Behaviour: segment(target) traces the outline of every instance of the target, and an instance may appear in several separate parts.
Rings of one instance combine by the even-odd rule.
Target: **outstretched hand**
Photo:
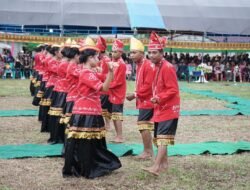
[[[135,98],[134,94],[128,94],[126,97],[126,98],[128,101],[132,101],[134,98],[135,100]]]
[[[154,96],[153,99],[152,97],[150,101],[154,104],[158,103],[157,100],[156,96],[155,98]]]
[[[108,67],[110,72],[113,72],[114,66],[113,62],[108,62]]]

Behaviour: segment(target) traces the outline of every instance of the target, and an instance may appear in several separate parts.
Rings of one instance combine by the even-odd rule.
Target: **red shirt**
[[[95,72],[89,69],[85,68],[81,71],[79,78],[79,82],[77,86],[78,92],[78,96],[75,102],[72,113],[74,114],[91,115],[101,115],[102,111],[100,97],[100,92],[102,88],[103,84]]]
[[[117,62],[118,62],[119,66],[114,68],[114,78],[112,82],[110,83],[109,92],[109,101],[114,104],[123,104],[125,99],[126,93],[126,66],[121,57]]]
[[[58,79],[57,70],[59,64],[59,60],[57,60],[54,58],[52,58],[48,65],[48,70],[49,78],[47,84],[46,82],[46,87],[49,87],[54,86]]]
[[[152,89],[152,85],[154,78],[154,66],[149,60],[145,59],[144,59],[140,62],[142,63],[137,64],[136,71],[136,105],[137,109],[152,109],[154,106],[152,102],[151,103],[151,99],[153,95]]]
[[[34,68],[37,72],[40,68],[41,66],[40,58],[41,56],[41,52],[39,52],[35,54],[34,60],[35,64]]]
[[[43,62],[46,57],[46,55],[42,53],[39,53],[38,59],[39,58],[38,64],[39,64],[37,67],[38,72],[40,73],[38,74],[43,74],[44,73],[43,69],[44,71],[44,62]]]
[[[176,73],[174,66],[166,60],[162,60],[155,68],[155,75],[153,85],[153,97],[155,97],[156,98],[158,103],[154,104],[154,114],[153,118],[154,122],[159,122],[174,119],[179,117],[180,107],[180,100],[179,89],[177,80]]]
[[[49,77],[48,65],[49,65],[53,58],[51,55],[47,54],[45,58],[42,60],[43,64],[43,67],[42,72],[43,76],[42,81],[48,81]]]
[[[69,81],[69,87],[67,91],[68,92],[67,95],[66,102],[75,101],[78,95],[78,92],[77,85],[79,81],[79,76],[82,69],[82,65],[79,64],[79,65],[73,63],[68,66],[67,76],[66,77]]]
[[[100,61],[98,65],[99,65],[99,68],[100,66],[102,70],[101,73],[97,76],[104,82],[105,80],[109,70],[108,66],[108,62],[112,61],[111,60],[108,56],[104,55]],[[109,94],[108,90],[107,92],[102,91],[101,94],[105,94],[107,95]]]
[[[61,92],[67,92],[68,88],[68,81],[66,79],[67,69],[69,64],[67,60],[62,60],[58,66],[57,73],[59,79],[55,84],[55,86],[54,91]]]

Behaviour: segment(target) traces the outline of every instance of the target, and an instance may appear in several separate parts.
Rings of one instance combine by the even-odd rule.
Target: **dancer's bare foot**
[[[141,160],[149,160],[153,158],[153,154],[148,152],[143,152],[143,153],[137,156],[135,156],[136,159]]]
[[[124,141],[125,140],[121,137],[115,137],[115,139],[110,142],[117,143],[123,143]]]
[[[153,175],[158,177],[160,173],[160,170],[155,168],[156,167],[151,166],[153,167],[142,168],[143,170]]]

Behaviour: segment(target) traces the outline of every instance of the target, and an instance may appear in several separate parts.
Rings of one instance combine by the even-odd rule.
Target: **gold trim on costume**
[[[66,116],[64,119],[64,124],[68,124],[70,120],[71,116]]]
[[[174,145],[175,142],[173,137],[171,138],[158,138],[158,135],[156,139],[155,137],[153,140],[154,145],[158,147],[159,146],[163,146]],[[161,135],[164,136],[168,136],[166,135]]]
[[[56,116],[61,116],[63,111],[63,108],[61,108],[51,107],[48,113],[49,115]]]
[[[106,130],[105,129],[105,127],[97,128],[86,127],[82,127],[70,126],[69,129],[69,131],[73,131],[86,132],[98,132]]]
[[[36,84],[35,82],[34,87],[39,87],[41,85],[41,81],[36,81]]]
[[[114,112],[113,114],[112,112],[111,119],[115,121],[117,121],[115,120],[123,121],[123,117],[122,113],[118,112]]]
[[[152,123],[145,123],[143,124],[137,124],[138,129],[139,131],[146,130],[153,131],[154,129],[154,124]]]
[[[42,106],[50,106],[52,102],[51,99],[44,99],[42,98],[39,104]]]
[[[42,91],[38,91],[37,95],[35,96],[38,98],[42,98],[44,94],[44,92]]]
[[[35,84],[37,81],[37,79],[32,76],[30,77],[31,83]]]
[[[157,138],[160,139],[174,139],[176,137],[173,135],[157,135]]]
[[[59,122],[60,124],[64,124],[65,115],[62,114],[60,119]]]
[[[110,113],[105,109],[103,109],[102,112],[102,116],[105,118],[111,119],[111,113]]]
[[[69,129],[67,127],[65,130],[65,134],[66,136],[69,132]]]
[[[68,134],[67,138],[82,139],[100,139],[105,138],[106,132],[104,129],[103,131],[97,132],[83,132],[69,131]]]

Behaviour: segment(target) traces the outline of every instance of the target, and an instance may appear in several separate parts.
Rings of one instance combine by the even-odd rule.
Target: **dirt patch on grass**
[[[32,97],[0,97],[0,103],[1,107],[0,109],[3,110],[16,110],[33,109],[39,109],[31,104],[33,99]]]
[[[157,178],[146,173],[141,170],[141,167],[150,165],[152,161],[141,162],[135,161],[133,157],[123,157],[121,160],[123,167],[110,175],[93,180],[89,180],[82,178],[63,178],[61,172],[63,165],[63,158],[42,158],[24,159],[0,160],[0,186],[11,189],[44,189],[48,190],[57,189],[66,190],[71,189],[110,190],[117,189],[121,190],[134,189],[145,189],[149,190],[154,189],[234,189],[245,189],[250,186],[249,182],[250,174],[248,171],[250,164],[249,154],[241,154],[243,155],[223,156],[199,156],[177,157],[169,157],[169,170]]]
[[[230,109],[225,107],[225,105],[228,103],[214,99],[207,99],[185,100],[185,99],[181,101],[181,110],[226,110],[226,109],[230,110]]]
[[[241,140],[250,141],[250,135],[249,131],[250,125],[249,121],[250,117],[248,116],[191,116],[183,116],[180,117],[177,131],[176,138],[177,143],[190,143],[194,142],[215,141],[239,141]]]
[[[37,117],[1,117],[0,122],[0,145],[9,144],[14,144],[35,143],[46,143],[49,136],[47,133],[40,133],[41,124],[37,121]]]

